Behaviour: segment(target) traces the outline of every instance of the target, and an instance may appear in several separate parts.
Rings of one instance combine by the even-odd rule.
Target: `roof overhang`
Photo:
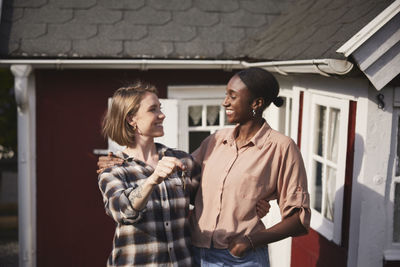
[[[373,84],[377,90],[381,90],[385,86],[395,77],[400,73],[400,0],[396,0],[355,35],[339,48],[336,52],[342,54],[347,57],[352,56],[361,70]]]
[[[232,60],[173,60],[141,59],[123,60],[125,59],[115,60],[100,60],[48,59],[44,60],[38,59],[0,59],[0,66],[23,65],[30,65],[35,69],[137,69],[141,70],[158,69],[221,69],[229,71],[235,69],[240,69],[252,67],[260,67],[283,75],[287,75],[297,73],[308,73],[319,74],[324,76],[337,75],[343,75],[349,72],[352,68],[353,64],[346,60],[328,59],[295,60],[291,61],[274,61],[250,63],[246,61]]]

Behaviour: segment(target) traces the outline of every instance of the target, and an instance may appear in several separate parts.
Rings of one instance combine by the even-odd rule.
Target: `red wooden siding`
[[[107,100],[117,88],[139,78],[155,83],[159,89],[161,97],[165,97],[167,85],[193,85],[226,84],[232,74],[231,72],[204,70],[152,70],[144,72],[132,70],[36,70],[37,110],[37,266],[46,267],[73,267],[105,266],[107,258],[111,250],[114,227],[113,221],[105,214],[100,193],[97,186],[96,164],[97,158],[92,152],[97,148],[106,148],[106,141],[100,136],[100,122],[107,104]]]
[[[304,93],[303,91],[300,92],[299,105],[299,110],[298,125],[298,129],[297,144],[299,148],[301,148],[301,144],[302,122],[303,111]]]
[[[347,251],[345,248],[337,246],[334,242],[329,241],[314,230],[310,229],[309,235],[293,238],[292,240],[291,267],[342,267],[346,266],[347,258]]]
[[[350,101],[349,106],[349,112],[347,145],[346,166],[345,173],[344,198],[343,203],[342,230],[342,246],[348,249],[350,223],[351,201],[352,184],[353,176],[354,154],[355,133],[356,119],[357,101]]]

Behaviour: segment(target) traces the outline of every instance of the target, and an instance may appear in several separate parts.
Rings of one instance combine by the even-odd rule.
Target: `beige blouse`
[[[258,200],[263,199],[272,200],[277,198],[282,218],[289,216],[294,208],[299,208],[301,223],[308,229],[310,220],[309,197],[307,190],[307,179],[303,161],[299,150],[293,140],[274,130],[265,122],[261,128],[249,142],[237,150],[234,136],[238,128],[221,130],[205,139],[199,148],[192,154],[197,162],[202,163],[202,173],[201,184],[195,199],[195,208],[190,218],[190,223],[192,242],[195,246],[209,248],[212,240],[214,248],[227,248],[231,240],[266,228],[256,214],[256,204]]]

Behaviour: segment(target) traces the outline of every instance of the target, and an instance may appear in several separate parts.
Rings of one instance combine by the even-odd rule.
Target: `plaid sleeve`
[[[124,181],[123,177],[126,177],[127,173],[125,168],[119,167],[114,167],[107,171],[107,170],[99,175],[98,180],[98,185],[103,197],[103,200],[106,212],[116,222],[120,224],[132,224],[138,221],[142,218],[142,214],[146,210],[138,211],[133,208],[130,202],[129,197],[130,193],[135,190],[139,186],[133,182],[133,187],[127,187]]]

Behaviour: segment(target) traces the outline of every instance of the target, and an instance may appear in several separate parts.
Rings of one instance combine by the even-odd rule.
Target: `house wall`
[[[363,152],[362,157],[360,173],[357,178],[357,184],[359,188],[359,222],[357,222],[359,229],[359,233],[357,257],[357,266],[368,267],[383,266],[383,254],[386,247],[388,236],[388,230],[387,226],[388,215],[386,207],[388,204],[388,185],[390,185],[392,169],[389,162],[393,162],[391,152],[391,144],[393,141],[391,137],[393,114],[393,88],[385,88],[381,92],[385,97],[385,109],[379,109],[376,97],[379,93],[371,87],[368,92],[368,97],[365,101],[364,106],[365,117],[364,118],[363,127],[359,129],[359,133],[362,138],[359,142],[359,149]]]
[[[138,78],[153,82],[159,89],[161,97],[166,97],[166,89],[168,85],[197,84],[226,84],[233,73],[223,71],[195,70],[154,70],[143,72],[132,70],[36,70],[37,114],[37,249],[37,266],[77,266],[104,266],[111,250],[114,227],[113,221],[105,214],[101,196],[97,186],[96,164],[97,158],[93,153],[94,149],[104,149],[108,146],[100,133],[101,118],[107,105],[107,100],[117,88]]]

